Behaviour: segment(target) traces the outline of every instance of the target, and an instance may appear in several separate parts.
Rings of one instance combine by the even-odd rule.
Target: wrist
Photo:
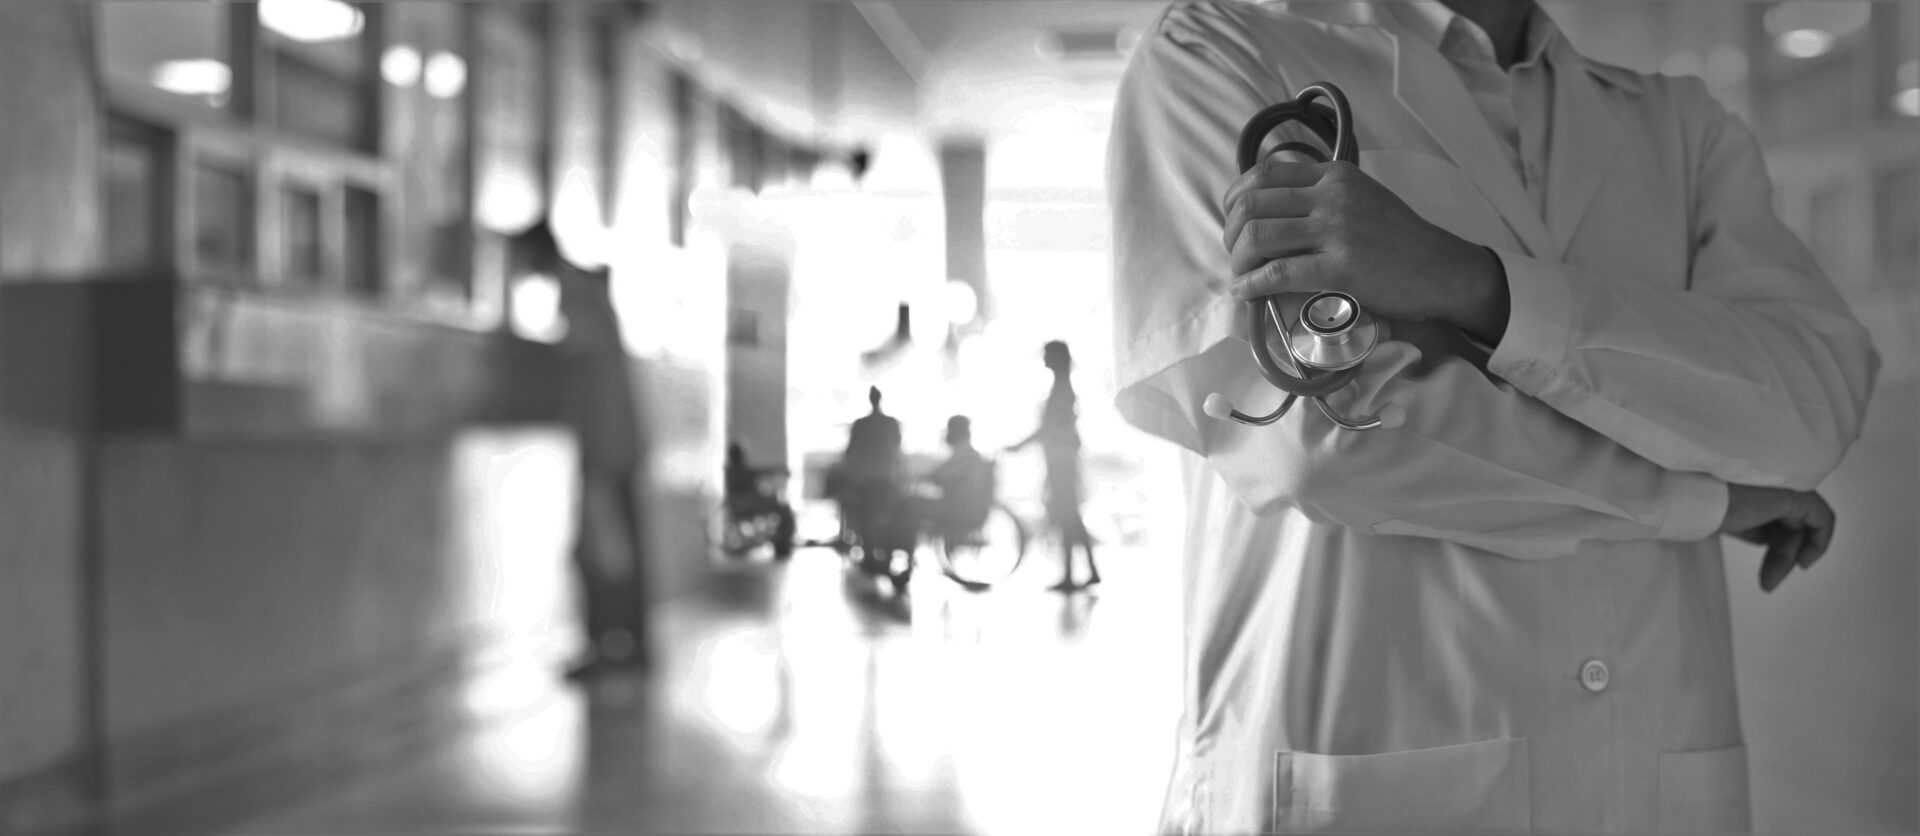
[[[1450,296],[1456,303],[1448,322],[1489,345],[1497,345],[1504,335],[1510,315],[1511,300],[1503,264],[1490,248],[1466,243],[1468,255],[1459,261],[1463,265],[1456,282],[1457,291]]]

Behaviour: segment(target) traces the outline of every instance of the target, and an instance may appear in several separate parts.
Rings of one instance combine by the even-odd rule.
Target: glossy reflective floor
[[[557,692],[537,708],[344,791],[233,829],[248,834],[1051,832],[1144,833],[1153,829],[1170,760],[1178,696],[1177,569],[1165,551],[1106,549],[1098,592],[1061,596],[1042,589],[1058,577],[1058,559],[1043,553],[1000,589],[969,594],[931,571],[921,573],[900,599],[845,571],[832,551],[804,550],[787,566],[756,562],[726,566],[709,589],[666,606],[659,614],[664,662],[652,678],[611,679]]]

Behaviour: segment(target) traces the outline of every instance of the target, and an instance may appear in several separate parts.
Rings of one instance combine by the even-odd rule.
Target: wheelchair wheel
[[[1019,566],[1029,545],[1029,535],[1023,522],[1003,504],[995,503],[980,529],[962,534],[946,534],[935,538],[936,551],[943,572],[949,577],[969,589],[985,589],[1008,578]]]

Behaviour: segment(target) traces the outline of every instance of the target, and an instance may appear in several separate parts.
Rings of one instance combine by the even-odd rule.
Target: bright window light
[[[231,70],[225,63],[211,59],[169,60],[154,67],[150,77],[151,83],[156,87],[167,92],[182,95],[202,95],[215,96],[228,93],[231,83]]]
[[[286,38],[305,43],[316,43],[346,39],[360,34],[365,26],[365,16],[360,10],[339,0],[259,0],[257,11],[261,24]]]
[[[419,51],[410,46],[402,44],[391,47],[386,51],[381,62],[382,77],[388,84],[403,88],[410,87],[419,82],[422,74],[423,59]]]
[[[1804,59],[1817,57],[1826,53],[1831,49],[1833,42],[1832,35],[1821,29],[1797,29],[1785,33],[1779,36],[1776,46],[1781,53],[1790,57]]]
[[[948,321],[952,326],[962,326],[973,322],[977,315],[979,308],[977,295],[973,287],[966,281],[955,279],[948,281],[944,287],[942,304]]]
[[[463,58],[448,52],[435,52],[427,61],[425,67],[425,88],[428,94],[436,98],[449,99],[456,97],[463,91],[467,76],[467,68]]]
[[[510,320],[514,332],[525,339],[548,343],[557,343],[566,336],[568,322],[560,310],[560,286],[552,276],[536,273],[523,276],[514,281],[511,291]]]

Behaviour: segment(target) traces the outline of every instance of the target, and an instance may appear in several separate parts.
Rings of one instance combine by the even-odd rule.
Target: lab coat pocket
[[[1464,239],[1488,246],[1512,248],[1516,242],[1496,208],[1484,197],[1468,174],[1450,161],[1425,153],[1397,150],[1373,150],[1361,154],[1361,168],[1406,203],[1425,219]]]
[[[1750,829],[1750,818],[1746,746],[1733,746],[1709,750],[1666,752],[1659,754],[1658,828],[1660,832],[1743,832]]]
[[[1526,831],[1531,825],[1527,747],[1523,738],[1507,738],[1434,748],[1362,755],[1327,755],[1282,751],[1275,756],[1273,831]]]

